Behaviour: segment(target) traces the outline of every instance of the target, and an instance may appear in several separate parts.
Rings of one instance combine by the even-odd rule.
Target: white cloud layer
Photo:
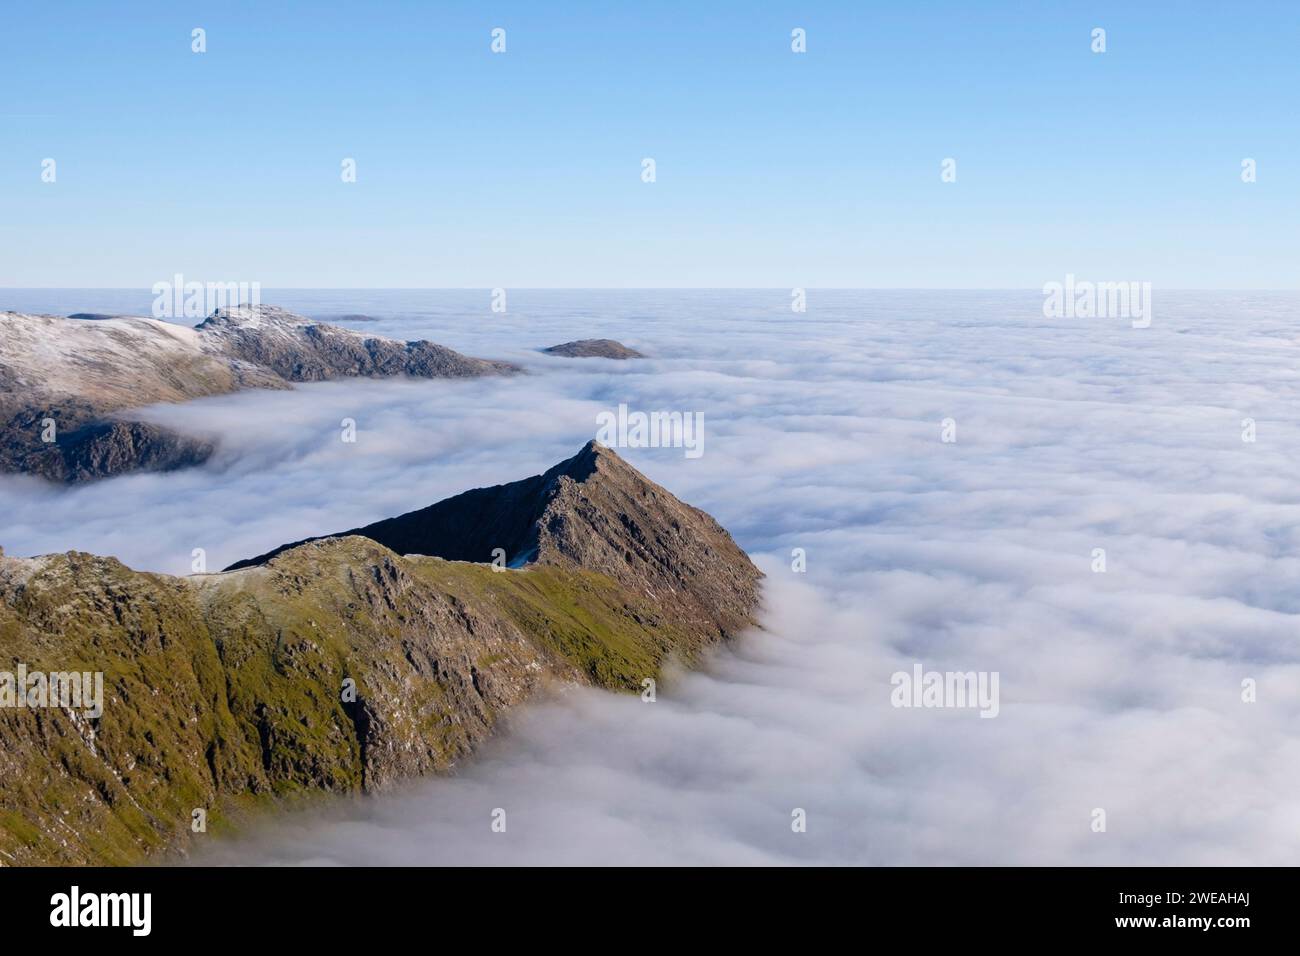
[[[1035,293],[812,292],[807,314],[791,314],[787,292],[512,293],[510,314],[489,314],[487,293],[306,294],[263,299],[321,316],[368,311],[388,318],[364,327],[526,363],[530,374],[506,381],[329,383],[285,393],[252,393],[151,410],[152,419],[219,436],[220,454],[205,468],[62,490],[15,477],[0,479],[4,547],[13,555],[74,548],[117,555],[132,566],[185,574],[196,546],[215,568],[296,538],[371,522],[472,487],[536,474],[593,437],[596,412],[617,406],[704,412],[707,451],[696,461],[671,448],[622,452],[653,479],[716,516],[767,571],[765,626],[661,689],[657,703],[582,689],[527,709],[455,777],[415,782],[396,794],[276,819],[204,856],[216,862],[461,863],[871,863],[1293,864],[1300,860],[1300,483],[1300,341],[1297,295],[1156,294],[1153,327],[1133,330],[1125,320],[1045,320]],[[1000,714],[890,707],[890,675],[917,662],[929,669],[1000,672]],[[616,338],[654,357],[630,363],[540,357],[528,349],[595,335]],[[357,444],[338,440],[343,417],[357,419]],[[807,549],[808,573],[791,573],[790,551]],[[940,442],[941,419],[956,420],[957,442]],[[807,810],[807,833],[791,832],[792,809]],[[1258,702],[1241,702],[1244,678],[1258,682]],[[507,810],[506,833],[489,829],[495,807]],[[1107,572],[1091,571],[1093,548],[1106,549]],[[1106,809],[1107,832],[1091,831],[1093,808]],[[1242,442],[1242,419],[1255,419],[1258,440]]]

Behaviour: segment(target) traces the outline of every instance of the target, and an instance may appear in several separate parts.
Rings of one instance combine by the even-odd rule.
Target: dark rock
[[[25,457],[20,470],[54,480],[72,483],[124,474],[135,471],[167,471],[201,464],[211,456],[215,448],[210,442],[177,433],[154,424],[136,421],[95,420],[66,434],[57,442],[36,450]]]
[[[592,441],[573,457],[540,475],[507,484],[468,491],[423,509],[341,533],[367,537],[400,554],[416,554],[483,563],[491,561],[494,549],[501,548],[512,567],[537,563],[581,567],[602,572],[638,593],[649,595],[678,618],[728,634],[749,621],[758,574],[724,529],[707,514],[682,502],[640,474],[613,451]],[[229,570],[263,564],[280,553],[305,542],[299,542],[230,566]]]
[[[517,365],[468,357],[427,341],[406,342],[371,336],[313,321],[278,308],[245,306],[219,310],[195,328],[209,340],[219,340],[225,353],[270,370],[292,382],[320,381],[352,376],[386,377],[404,374],[419,377],[467,377],[518,371]]]
[[[543,349],[543,353],[567,357],[600,357],[621,360],[647,357],[641,353],[611,339],[584,339],[564,343]]]

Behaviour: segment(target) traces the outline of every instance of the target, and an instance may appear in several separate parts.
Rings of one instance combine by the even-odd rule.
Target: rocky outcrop
[[[541,351],[547,354],[568,357],[600,357],[621,360],[647,357],[641,353],[611,339],[584,339],[564,343],[546,348]]]
[[[27,407],[10,419],[7,430],[21,434],[40,432],[41,426],[35,418],[63,423],[65,430],[57,441],[19,445],[10,449],[15,470],[56,481],[71,482],[88,481],[136,471],[166,471],[201,464],[209,458],[215,448],[211,442],[145,422],[102,419],[94,415],[78,415],[69,407],[54,412]]]
[[[467,377],[516,371],[515,365],[468,357],[427,341],[402,342],[317,322],[271,306],[241,307],[219,310],[196,327],[207,347],[271,372],[290,382],[320,381],[350,376],[383,376],[406,375],[429,378]]]
[[[137,470],[166,470],[201,463],[213,450],[210,442],[131,419],[128,410],[153,403],[181,401],[253,388],[289,389],[293,383],[357,376],[410,376],[432,378],[459,378],[513,372],[513,365],[468,357],[426,341],[402,342],[319,323],[268,305],[219,310],[195,328],[145,318],[109,317],[90,320],[0,312],[0,471],[27,473],[66,483],[91,480]]]
[[[584,568],[606,574],[630,590],[651,599],[703,633],[715,628],[720,638],[747,624],[754,597],[752,578],[731,572],[750,565],[727,533],[709,515],[682,502],[632,468],[614,452],[592,440],[574,457],[538,476],[498,486],[472,490],[420,510],[340,533],[366,537],[399,553],[434,556],[456,561],[491,562],[495,551],[512,568],[535,564]],[[299,542],[230,566],[230,570],[261,564]]]
[[[0,707],[0,861],[8,863],[121,863],[138,861],[189,846],[193,810],[206,811],[209,838],[246,810],[308,794],[377,792],[404,778],[449,769],[497,727],[503,714],[547,688],[574,682],[636,692],[672,658],[689,664],[711,645],[753,622],[760,574],[717,522],[648,480],[608,450],[590,444],[573,458],[530,480],[473,491],[387,522],[289,547],[240,570],[181,578],[133,571],[114,559],[75,552],[27,559],[0,557],[0,670],[103,673],[103,712],[95,717],[73,707]],[[520,556],[512,569],[489,562],[497,546]],[[473,557],[473,562],[436,556],[439,552]]]

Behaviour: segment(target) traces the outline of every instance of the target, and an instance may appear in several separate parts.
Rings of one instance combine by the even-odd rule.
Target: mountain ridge
[[[538,509],[536,557],[517,569],[396,551],[364,535],[326,536],[280,551],[260,565],[184,578],[134,571],[115,559],[75,552],[20,559],[0,553],[0,658],[31,671],[103,673],[104,701],[98,718],[65,707],[0,707],[0,861],[7,863],[133,863],[185,852],[199,838],[189,828],[194,810],[203,810],[214,834],[228,828],[246,811],[317,794],[382,792],[405,778],[448,771],[474,751],[512,709],[541,693],[575,684],[638,692],[673,660],[694,664],[709,648],[755,624],[761,574],[715,520],[644,477],[614,452],[594,444],[523,484],[501,508]],[[474,498],[451,507],[472,509]]]
[[[402,342],[314,321],[276,307],[258,305],[218,310],[194,328],[149,318],[117,316],[92,320],[0,311],[0,472],[24,473],[72,484],[139,470],[166,471],[202,463],[215,449],[210,441],[130,418],[130,409],[161,402],[178,402],[256,388],[287,390],[295,383],[354,377],[390,377],[461,378],[518,372],[514,364],[473,358],[427,341]]]

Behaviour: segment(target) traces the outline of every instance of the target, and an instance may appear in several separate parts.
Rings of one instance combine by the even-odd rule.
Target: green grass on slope
[[[675,655],[686,661],[696,660],[702,644],[674,625],[647,600],[633,595],[608,576],[583,570],[536,565],[522,570],[494,571],[490,566],[411,556],[408,560],[425,579],[451,593],[468,591],[498,609],[533,641],[576,667],[597,686],[617,690],[640,690],[645,677],[657,678],[667,658]]]
[[[0,605],[0,670],[25,662],[30,669],[104,671],[105,714],[89,740],[62,712],[0,711],[0,863],[132,863],[187,844],[191,810],[207,809],[209,835],[239,827],[261,807],[361,789],[362,762],[353,721],[338,698],[344,676],[386,701],[385,740],[403,757],[402,776],[442,769],[468,752],[495,722],[496,709],[525,698],[536,661],[550,678],[567,680],[579,674],[603,689],[640,692],[645,678],[658,678],[667,660],[696,661],[706,639],[672,622],[651,600],[598,573],[547,565],[496,572],[491,566],[400,556],[355,536],[285,554],[274,573],[266,568],[185,580],[131,571],[117,561],[85,555],[56,556]],[[495,686],[526,688],[489,703],[465,683],[442,684],[421,655],[453,654],[451,665],[501,677]]]

